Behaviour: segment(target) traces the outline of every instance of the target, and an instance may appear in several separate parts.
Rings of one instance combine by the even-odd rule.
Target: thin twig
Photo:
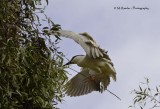
[[[153,100],[159,103],[160,105],[160,101],[159,101],[154,97],[152,95],[146,94],[147,97],[148,95],[149,99],[150,97],[152,101]]]
[[[70,67],[68,68],[71,69],[71,70],[76,72],[79,73],[79,72]]]
[[[121,101],[121,98],[119,97],[115,94],[109,90],[107,89],[108,92],[113,95]]]

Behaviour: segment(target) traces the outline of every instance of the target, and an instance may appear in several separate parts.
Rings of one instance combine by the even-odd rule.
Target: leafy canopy
[[[18,109],[16,108],[23,109],[50,109],[55,108],[55,105],[62,100],[63,96],[63,85],[67,79],[66,72],[62,66],[63,60],[63,53],[59,52],[58,51],[57,43],[59,42],[58,36],[54,37],[51,41],[50,34],[46,31],[53,27],[52,30],[55,32],[60,29],[60,26],[55,24],[44,14],[44,10],[41,6],[41,0],[2,0],[0,4],[0,108],[3,109]],[[40,19],[39,15],[43,15],[45,19]],[[45,27],[41,24],[48,24]],[[48,0],[45,1],[48,3]]]

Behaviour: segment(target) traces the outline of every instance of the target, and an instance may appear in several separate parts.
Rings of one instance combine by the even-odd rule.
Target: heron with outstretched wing
[[[86,55],[79,55],[73,56],[71,60],[67,63],[65,65],[73,64],[77,64],[78,66],[82,68],[81,71],[70,80],[66,83],[66,94],[70,96],[78,96],[90,93],[93,91],[97,91],[102,92],[107,89],[108,84],[109,86],[110,81],[110,77],[112,77],[116,82],[116,72],[113,64],[106,51],[98,46],[92,37],[87,33],[82,33],[78,34],[71,31],[65,30],[59,30],[60,36],[72,39],[82,47],[86,53]]]

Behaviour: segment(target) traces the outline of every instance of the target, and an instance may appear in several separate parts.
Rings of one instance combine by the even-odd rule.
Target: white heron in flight
[[[60,36],[61,36],[72,39],[76,42],[83,48],[86,53],[86,55],[79,55],[73,56],[71,60],[66,64],[65,65],[73,64],[77,64],[80,68],[81,66],[81,71],[70,80],[66,83],[66,94],[69,96],[78,96],[90,93],[93,91],[98,91],[102,93],[105,89],[106,90],[110,82],[110,77],[112,77],[116,82],[116,72],[110,58],[105,50],[100,48],[96,43],[92,37],[87,33],[86,32],[84,33],[77,34],[71,31],[65,30],[59,30]]]

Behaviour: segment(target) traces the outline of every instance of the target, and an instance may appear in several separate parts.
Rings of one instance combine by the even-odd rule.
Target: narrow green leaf
[[[17,89],[16,91],[21,97],[22,95]]]
[[[140,91],[142,91],[141,85],[140,87],[139,85]]]
[[[158,95],[160,93],[156,93],[155,95],[154,93],[154,97]]]
[[[49,2],[47,1],[49,0],[46,0],[47,6]]]
[[[49,29],[49,27],[43,27],[43,29]]]
[[[140,98],[136,101],[138,102],[143,99],[141,98]]]
[[[5,60],[6,56],[5,54],[2,54],[2,62],[1,60],[2,64],[4,60]]]
[[[137,99],[135,100],[134,101],[134,106],[137,102]]]
[[[157,85],[156,87],[156,91],[159,92]]]

